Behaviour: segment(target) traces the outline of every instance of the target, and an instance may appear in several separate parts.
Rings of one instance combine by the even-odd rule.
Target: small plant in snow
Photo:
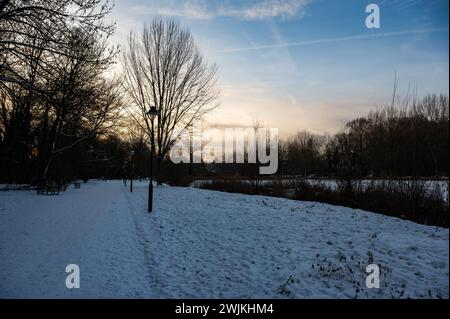
[[[292,275],[290,275],[287,281],[279,286],[276,291],[282,295],[286,296],[290,296],[291,294],[291,292],[289,288],[289,284],[291,284],[295,282],[295,281]]]
[[[343,253],[339,252],[337,256],[333,258],[321,256],[317,253],[315,263],[311,265],[312,273],[309,277],[321,280],[326,287],[338,287],[343,290],[347,290],[347,293],[351,293],[354,298],[370,298],[379,297],[402,298],[408,298],[405,294],[406,288],[404,284],[400,285],[394,285],[391,280],[392,270],[388,267],[379,264],[380,272],[380,280],[381,284],[379,289],[370,289],[366,287],[365,280],[367,276],[366,269],[367,265],[375,263],[375,258],[372,251],[367,251],[367,259],[363,260],[352,254],[348,259]]]

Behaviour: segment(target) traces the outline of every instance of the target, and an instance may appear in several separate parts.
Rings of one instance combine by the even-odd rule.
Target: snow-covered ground
[[[448,229],[420,225],[407,221],[353,209],[309,202],[303,202],[277,198],[231,194],[192,188],[163,187],[155,188],[154,213],[146,213],[147,187],[146,183],[134,183],[134,192],[130,193],[119,181],[82,183],[81,189],[70,188],[58,196],[39,196],[31,191],[0,192],[0,297],[106,297],[195,298],[199,297],[218,298],[354,298],[380,297],[395,298],[449,298],[449,234]],[[381,289],[368,289],[365,285],[365,268],[370,263],[378,264],[381,270]],[[65,285],[65,266],[76,263],[80,268],[80,288],[68,290]]]

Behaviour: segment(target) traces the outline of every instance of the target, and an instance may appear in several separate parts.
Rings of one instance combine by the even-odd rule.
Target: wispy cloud
[[[390,4],[396,6],[398,6],[400,9],[405,10],[416,7],[424,2],[422,1],[424,0],[391,0],[387,1],[384,1],[379,4],[385,5],[383,4]]]
[[[291,0],[287,1],[277,0],[265,0],[243,8],[243,10],[238,10],[235,14],[239,17],[247,19],[253,19],[257,20],[278,17],[287,18],[297,16],[303,16],[304,12],[304,7],[311,1],[305,0]]]
[[[130,9],[131,13],[140,14],[150,14],[166,16],[184,17],[192,19],[210,19],[216,17],[233,17],[248,20],[264,20],[274,18],[279,18],[286,19],[303,16],[305,6],[314,0],[259,0],[240,1],[224,0],[220,1],[194,0],[181,1],[177,0],[167,1],[163,1],[157,0],[145,5],[138,5],[134,6]]]
[[[279,43],[247,47],[224,49],[217,52],[224,53],[230,53],[247,51],[268,49],[288,47],[309,45],[331,43],[349,41],[359,40],[373,38],[378,38],[399,36],[406,35],[421,35],[438,32],[444,32],[450,29],[446,27],[444,28],[438,28],[420,29],[397,31],[393,32],[371,33],[356,35],[352,36],[329,38],[325,38],[314,40],[303,41],[295,42]]]

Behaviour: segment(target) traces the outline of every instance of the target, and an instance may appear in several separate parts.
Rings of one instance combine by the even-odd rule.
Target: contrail
[[[448,31],[449,30],[448,26],[443,28],[437,28],[421,29],[398,31],[394,32],[390,32],[367,34],[363,34],[351,36],[334,38],[326,38],[314,40],[305,41],[274,44],[263,45],[250,47],[238,48],[224,49],[217,52],[221,53],[229,53],[249,51],[267,49],[307,45],[328,43],[349,41],[374,38],[387,37],[391,37],[405,35],[421,34],[425,34]]]

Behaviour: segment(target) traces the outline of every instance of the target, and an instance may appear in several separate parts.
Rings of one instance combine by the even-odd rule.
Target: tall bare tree
[[[85,35],[80,31],[72,34],[71,47],[68,48],[66,55],[62,55],[54,61],[54,71],[52,77],[47,78],[47,86],[54,94],[51,102],[43,105],[44,112],[39,117],[44,128],[42,131],[45,142],[39,150],[41,161],[40,179],[45,179],[52,160],[60,154],[69,150],[92,135],[111,125],[121,105],[117,82],[105,79],[104,74],[110,63],[102,60],[104,48],[97,40]]]
[[[23,163],[28,163],[30,167],[39,165],[37,180],[44,180],[52,161],[102,130],[108,127],[120,103],[118,84],[107,80],[104,75],[114,61],[118,49],[110,47],[107,40],[114,30],[114,25],[106,22],[106,15],[111,11],[112,5],[106,0],[0,0],[0,89],[2,101],[0,105],[0,164],[7,166],[8,180],[30,180],[31,176],[23,176],[23,171],[27,171]]]
[[[122,58],[125,82],[124,88],[130,99],[130,104],[127,109],[128,113],[134,118],[136,123],[149,134],[156,133],[156,143],[155,148],[159,165],[164,157],[169,151],[178,137],[176,132],[180,129],[189,128],[195,120],[197,120],[217,106],[216,102],[219,92],[215,87],[217,79],[217,67],[213,64],[208,64],[199,51],[190,32],[174,20],[165,20],[161,18],[156,18],[151,23],[145,24],[141,35],[131,32],[128,41],[128,47]],[[156,106],[160,114],[154,133],[151,124],[146,114],[150,106]]]
[[[9,59],[0,58],[0,83],[10,82],[18,84],[28,89],[40,92],[45,90],[36,86],[36,83],[30,82],[23,73],[21,68],[17,66],[17,61],[25,61],[29,59],[30,49],[42,51],[43,54],[64,55],[70,54],[67,50],[72,46],[71,37],[66,36],[76,30],[81,30],[87,36],[94,38],[102,37],[104,42],[114,32],[114,24],[106,23],[104,18],[112,11],[112,4],[105,0],[0,0],[0,57],[7,55]],[[51,60],[41,58],[40,63],[48,68],[51,68]],[[117,49],[111,48],[112,55]],[[105,59],[111,58],[105,55]]]

